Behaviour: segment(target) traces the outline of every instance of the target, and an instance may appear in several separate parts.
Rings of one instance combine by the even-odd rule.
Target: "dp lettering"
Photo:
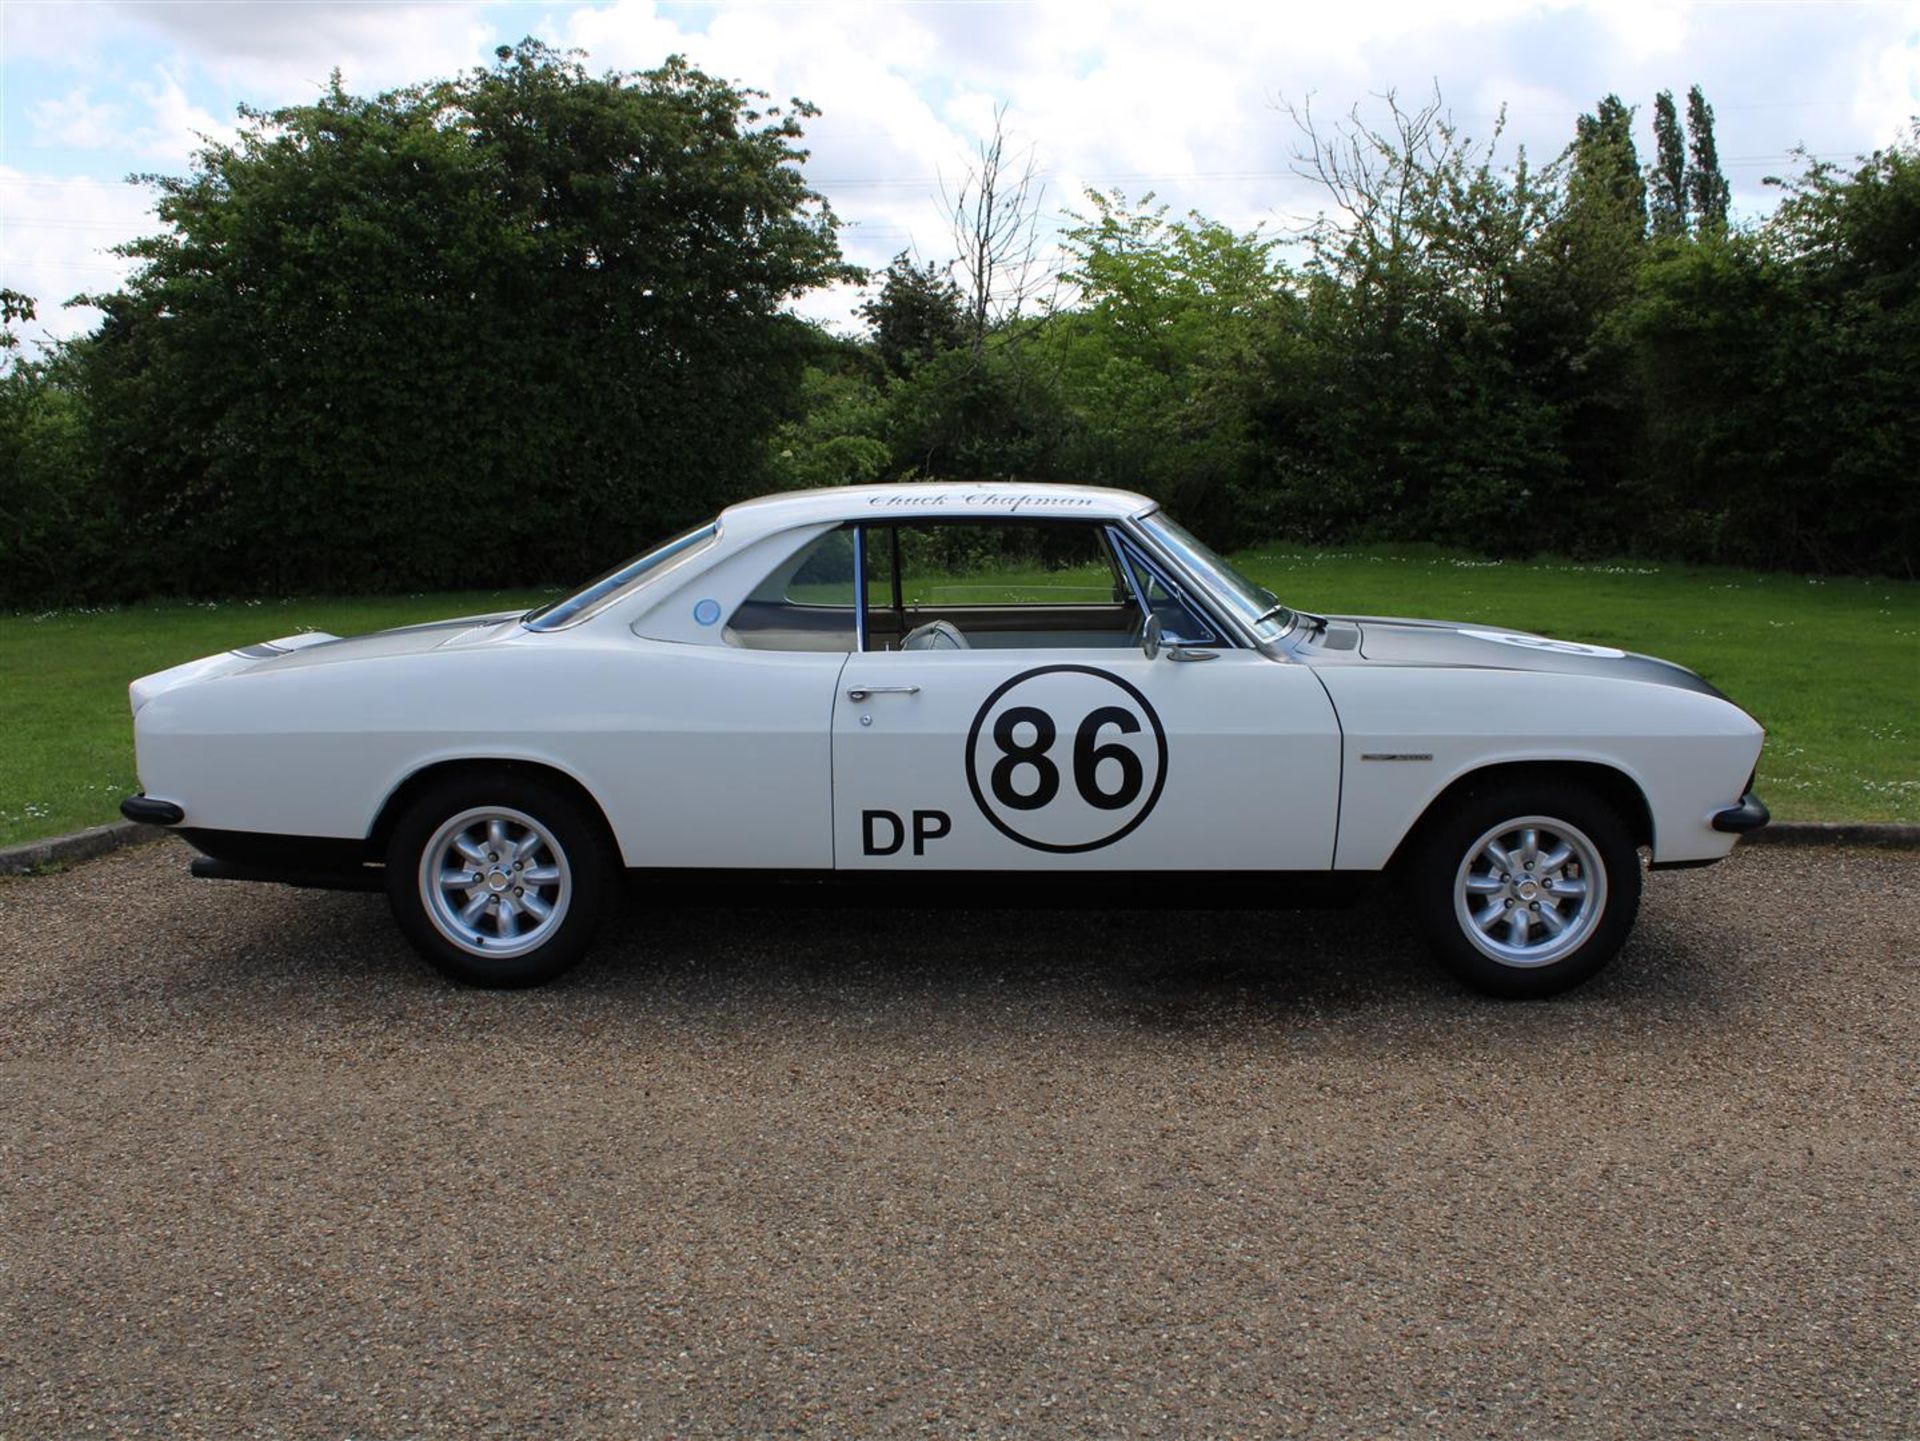
[[[898,854],[911,834],[913,856],[923,856],[929,842],[945,837],[951,831],[951,821],[947,812],[936,810],[916,810],[911,813],[911,827],[896,813],[886,810],[867,810],[862,812],[862,831],[863,853],[869,857]]]

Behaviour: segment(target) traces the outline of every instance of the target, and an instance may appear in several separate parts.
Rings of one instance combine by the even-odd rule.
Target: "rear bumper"
[[[1771,819],[1769,809],[1754,792],[1748,791],[1743,797],[1739,805],[1720,811],[1713,816],[1711,823],[1714,830],[1741,835],[1750,833],[1765,827]]]
[[[179,824],[184,818],[184,809],[177,804],[137,794],[126,798],[120,804],[120,812],[127,820],[142,824],[169,826]]]

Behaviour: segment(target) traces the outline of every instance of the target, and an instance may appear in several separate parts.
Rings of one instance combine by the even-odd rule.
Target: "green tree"
[[[16,324],[33,321],[36,317],[35,303],[31,297],[11,289],[0,288],[0,372],[10,367],[19,349],[19,341],[13,329]]]
[[[886,437],[892,457],[887,473],[890,477],[965,480],[1042,480],[1062,478],[1063,441],[1070,427],[1056,371],[1039,363],[1029,342],[1034,322],[1020,322],[1020,334],[1005,326],[990,332],[978,355],[970,347],[944,352],[890,386],[887,397]]]
[[[1648,195],[1632,132],[1633,110],[1611,94],[1603,98],[1593,113],[1580,116],[1572,149],[1566,208],[1567,237],[1574,243],[1583,280],[1595,288],[1596,295],[1618,300],[1630,292],[1634,273],[1643,258],[1648,228]]]
[[[870,345],[815,330],[815,353],[804,371],[792,414],[775,430],[769,442],[765,484],[771,491],[864,483],[885,476],[892,458],[886,439],[888,414],[886,367]]]
[[[1053,350],[1072,423],[1064,444],[1072,473],[1103,482],[1152,491],[1219,535],[1244,529],[1245,513],[1235,497],[1246,492],[1258,462],[1258,417],[1267,400],[1269,354],[1280,331],[1298,322],[1293,280],[1275,260],[1279,240],[1256,231],[1243,234],[1196,214],[1172,221],[1150,195],[1132,204],[1121,193],[1087,192],[1088,213],[1071,215],[1061,241],[1068,263],[1061,280],[1077,292],[1077,308],[1053,326]]]
[[[1848,169],[1809,160],[1770,220],[1754,235],[1728,234],[1668,253],[1650,266],[1628,323],[1644,387],[1651,444],[1634,490],[1660,529],[1647,545],[1664,553],[1766,567],[1914,574],[1920,527],[1920,419],[1911,398],[1920,363],[1920,151],[1911,138]]]
[[[1523,154],[1500,160],[1501,125],[1482,143],[1460,134],[1437,97],[1413,111],[1387,96],[1387,122],[1371,126],[1356,113],[1331,133],[1321,133],[1302,112],[1303,170],[1326,187],[1337,208],[1315,230],[1307,276],[1307,322],[1300,342],[1275,347],[1278,375],[1266,428],[1272,450],[1274,508],[1316,539],[1358,534],[1457,541],[1509,552],[1550,545],[1563,508],[1556,499],[1562,470],[1552,409],[1523,381],[1522,366],[1537,344],[1526,328],[1538,325],[1536,269],[1559,220],[1560,163],[1537,171]]]
[[[1646,184],[1632,135],[1632,110],[1611,94],[1577,123],[1574,142],[1565,156],[1564,189],[1542,234],[1515,269],[1510,344],[1499,361],[1512,366],[1519,393],[1528,397],[1534,420],[1551,426],[1540,478],[1529,485],[1523,523],[1536,548],[1588,553],[1610,547],[1620,525],[1633,517],[1621,490],[1641,441],[1639,394],[1618,324],[1649,254]]]
[[[170,579],[193,590],[399,587],[574,576],[758,484],[768,435],[788,411],[813,341],[784,306],[807,288],[851,275],[838,256],[835,219],[800,174],[802,107],[758,111],[755,95],[673,60],[646,74],[589,76],[578,62],[529,39],[486,69],[365,99],[334,85],[315,104],[244,114],[240,138],[203,149],[189,178],[153,178],[166,231],[125,248],[139,266],[123,291],[97,299],[107,316],[84,370],[111,486],[146,526],[166,529]]]
[[[964,344],[966,333],[961,294],[946,268],[930,262],[916,267],[904,251],[887,266],[878,295],[863,302],[858,311],[867,322],[874,347],[890,372],[901,376],[936,355]]]
[[[1657,239],[1682,238],[1688,233],[1688,197],[1686,144],[1672,93],[1663,89],[1656,95],[1654,122],[1656,142],[1656,159],[1649,171],[1648,199],[1652,234]]]
[[[1872,568],[1912,576],[1920,541],[1920,409],[1914,405],[1914,377],[1920,374],[1920,126],[1899,141],[1846,169],[1808,160],[1760,238],[1771,257],[1791,264],[1799,324],[1781,328],[1797,421],[1779,483],[1778,532],[1782,563],[1814,569]]]
[[[1133,205],[1120,193],[1087,192],[1090,214],[1069,212],[1061,243],[1068,262],[1061,278],[1079,292],[1079,310],[1117,351],[1171,376],[1202,358],[1232,330],[1245,328],[1274,303],[1287,279],[1273,256],[1281,241],[1255,232],[1243,235],[1193,212],[1183,220],[1168,222],[1166,206],[1155,207],[1150,193]]]
[[[1688,180],[1688,201],[1695,229],[1702,233],[1720,233],[1726,230],[1731,189],[1720,168],[1714,132],[1714,114],[1700,87],[1696,85],[1689,90],[1687,119],[1690,153]]]
[[[111,597],[125,580],[122,529],[110,499],[100,493],[89,413],[75,382],[72,347],[56,347],[39,359],[22,358],[14,326],[37,318],[34,300],[14,290],[0,290],[0,603],[41,605],[93,601]]]

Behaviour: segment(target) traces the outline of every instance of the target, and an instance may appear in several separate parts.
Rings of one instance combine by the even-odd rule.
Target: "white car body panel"
[[[139,758],[149,795],[181,801],[194,826],[218,830],[342,838],[364,838],[388,797],[415,771],[443,761],[480,757],[548,765],[578,781],[602,806],[628,867],[831,867],[829,713],[844,655],[708,650],[650,643],[618,629],[604,638],[577,632],[560,645],[526,633],[476,650],[354,661],[352,684],[341,684],[330,666],[274,667],[160,695],[141,711]],[[516,683],[504,692],[498,684],[499,650],[514,651]]]
[[[1549,672],[1400,667],[1330,666],[1320,670],[1345,729],[1343,801],[1336,868],[1372,871],[1385,865],[1415,821],[1452,782],[1492,763],[1575,761],[1607,766],[1628,776],[1647,799],[1653,822],[1653,856],[1662,863],[1716,859],[1729,853],[1737,837],[1711,828],[1711,816],[1740,795],[1759,755],[1762,736],[1759,726],[1723,700],[1676,688]]]
[[[1309,654],[1301,645],[1224,647],[1202,664],[1147,657],[1138,649],[1033,647],[906,653],[750,650],[728,643],[725,619],[782,560],[830,528],[871,519],[1076,519],[1127,527],[1153,503],[1132,493],[1068,487],[895,485],[809,492],[729,508],[712,542],[673,560],[563,629],[532,631],[513,618],[477,617],[346,641],[306,637],[279,643],[288,653],[212,656],[134,682],[138,762],[147,797],[180,805],[190,830],[361,841],[407,778],[446,760],[511,761],[545,765],[577,781],[602,809],[628,867],[739,869],[1379,870],[1446,786],[1480,768],[1523,760],[1601,764],[1628,778],[1647,799],[1656,862],[1692,862],[1725,855],[1736,837],[1712,828],[1712,816],[1738,803],[1763,739],[1757,723],[1709,689],[1617,678],[1604,669],[1658,664],[1594,647],[1509,644],[1457,628],[1432,630],[1495,655],[1489,663],[1406,663],[1428,631],[1395,632],[1396,659]],[[1061,774],[1060,803],[1023,842],[993,823],[974,794],[995,756],[968,746],[988,694],[1024,671],[1082,664],[1116,679],[1061,682],[1044,697],[1060,733],[1046,756]],[[1128,709],[1126,687],[1147,700],[1169,738],[1163,786],[1133,829],[1088,847],[1100,809],[1071,778],[1079,725],[1107,703]],[[942,812],[950,829],[919,847],[868,844],[866,813]],[[1090,747],[1123,747],[1148,769],[1147,734],[1114,720],[1095,730]],[[1089,783],[1102,794],[1122,786],[1128,767],[1109,752]],[[848,700],[853,686],[916,685],[919,691]],[[1015,747],[1038,739],[1030,727],[1009,733]]]
[[[850,660],[835,701],[833,744],[836,851],[841,868],[1025,870],[1325,870],[1331,865],[1339,798],[1339,731],[1325,691],[1307,668],[1277,664],[1254,650],[1225,651],[1206,663],[1171,663],[1131,650],[1043,649],[865,653]],[[991,777],[1004,752],[992,742],[988,697],[1017,681],[992,708],[1027,707],[1054,719],[1057,739],[1009,780],[1013,795],[1036,790],[1035,766],[1044,761],[1057,777],[1055,799],[1038,812],[1021,813],[997,802]],[[1113,718],[1092,733],[1091,746],[1124,746],[1136,756],[1141,792],[1131,804],[1108,811],[1079,795],[1073,760],[1076,735],[1085,718],[1110,707]],[[1124,780],[1118,761],[1107,760],[1090,784],[1106,800],[1120,797]],[[912,821],[916,813],[944,816],[951,830],[917,849]],[[885,821],[870,838],[867,818],[876,812],[901,817],[906,841],[895,848]],[[1147,706],[1167,739],[1164,772],[1145,713]],[[981,715],[974,780],[968,780],[969,732]],[[1030,746],[1038,735],[1023,723],[1011,743]],[[864,701],[849,698],[866,685],[878,688]]]

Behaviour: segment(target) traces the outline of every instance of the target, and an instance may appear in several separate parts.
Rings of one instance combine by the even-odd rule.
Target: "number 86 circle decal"
[[[1111,845],[1134,831],[1153,810],[1166,781],[1168,750],[1164,729],[1153,707],[1137,688],[1115,675],[1086,665],[1055,665],[1025,671],[995,689],[975,715],[965,744],[968,787],[984,817],[1005,836],[1029,848],[1054,853],[1086,852]]]

